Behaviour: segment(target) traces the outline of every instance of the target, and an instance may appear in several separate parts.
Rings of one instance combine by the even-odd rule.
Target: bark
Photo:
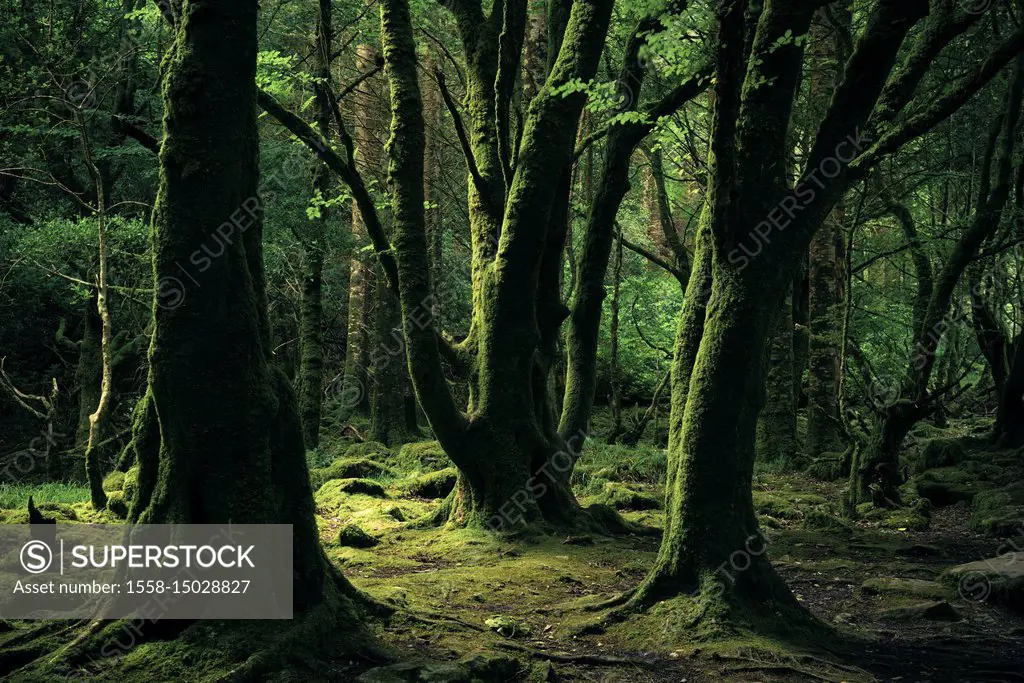
[[[611,303],[611,317],[609,330],[610,338],[610,405],[613,422],[611,433],[607,437],[607,443],[615,443],[622,430],[622,386],[621,369],[619,357],[619,324],[622,260],[623,250],[620,227],[618,238],[616,244],[612,271],[613,289]]]
[[[322,296],[324,259],[323,244],[330,215],[326,206],[319,206],[320,215],[302,239],[303,263],[299,329],[299,345],[300,353],[298,377],[299,410],[306,449],[313,449],[319,445],[319,434],[322,412],[324,381],[323,304]],[[316,124],[318,133],[325,139],[329,138],[333,109],[330,94],[330,58],[333,40],[331,9],[331,0],[319,0],[313,49],[314,61]],[[315,160],[313,170],[313,195],[320,200],[326,200],[331,187],[331,172],[320,160]]]
[[[776,463],[784,469],[793,468],[797,459],[796,408],[793,386],[793,347],[792,292],[789,288],[785,297],[773,317],[768,339],[765,362],[765,388],[768,399],[758,419],[756,437],[756,450],[758,458],[762,461]]]
[[[1000,399],[998,421],[1001,427],[997,437],[997,443],[1003,448],[1018,448],[1024,445],[1024,333],[1018,335],[1014,342],[1010,370]]]
[[[159,188],[153,218],[154,277],[158,281],[181,274],[177,267],[220,230],[234,238],[222,240],[223,250],[185,291],[185,299],[175,308],[154,307],[148,392],[136,414],[140,493],[129,514],[132,521],[144,523],[288,523],[294,530],[294,607],[300,614],[329,601],[331,619],[353,619],[345,594],[355,592],[329,565],[319,544],[296,397],[283,373],[272,364],[262,254],[262,210],[258,196],[258,142],[255,89],[257,4],[254,0],[229,0],[217,4],[186,3],[178,20],[178,32],[164,63],[164,125]]]

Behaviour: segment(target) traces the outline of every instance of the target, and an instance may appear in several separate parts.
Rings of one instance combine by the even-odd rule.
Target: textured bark
[[[776,463],[785,468],[793,467],[797,457],[796,410],[795,397],[793,389],[793,343],[792,294],[790,288],[772,319],[767,345],[765,361],[765,386],[767,401],[758,418],[756,436],[756,450],[758,458],[763,461]]]
[[[375,291],[372,258],[365,250],[359,249],[352,254],[350,271],[346,357],[342,396],[346,398],[344,409],[361,414],[369,414],[372,379],[369,374],[369,355],[372,349],[373,331],[375,327],[373,313]],[[384,153],[380,146],[381,132],[381,117],[373,90],[382,86],[381,80],[370,78],[355,93],[355,113],[354,142],[360,167],[365,170],[379,168]],[[366,239],[367,229],[362,208],[354,203],[352,209],[352,232],[357,244]],[[377,53],[369,45],[359,45],[357,49],[356,67],[360,72],[369,68],[377,61]]]
[[[844,205],[841,198],[810,243],[808,268],[807,429],[804,451],[809,458],[817,458],[822,452],[843,450],[843,439],[839,412],[840,356],[843,342],[841,338],[845,276]],[[813,61],[811,80],[811,96],[815,102],[827,104],[842,75],[842,68],[848,56],[839,33],[826,19],[822,10],[812,24]],[[850,16],[848,11],[836,9],[845,30],[849,30]]]
[[[610,304],[611,310],[611,316],[609,328],[610,340],[610,368],[609,372],[610,390],[610,405],[613,421],[611,433],[607,437],[607,443],[615,443],[622,430],[622,383],[619,353],[619,322],[623,248],[620,229],[615,249],[612,272],[613,290]]]
[[[154,326],[150,349],[149,391],[136,416],[140,493],[131,510],[131,520],[144,523],[288,523],[294,530],[294,607],[301,613],[353,589],[330,567],[319,545],[296,398],[287,379],[272,363],[262,255],[262,211],[258,197],[258,142],[255,89],[257,4],[254,0],[226,0],[215,4],[185,2],[174,41],[164,62],[164,136],[161,151],[160,184],[153,217],[154,278],[158,281],[181,274],[177,267],[227,225],[232,239],[222,239],[223,250],[185,291],[185,299],[175,308],[154,307]]]
[[[303,238],[302,286],[300,307],[299,336],[300,353],[298,379],[299,411],[307,450],[319,446],[319,434],[322,411],[324,380],[323,308],[322,297],[324,257],[323,242],[331,214],[326,206],[319,206],[320,215]],[[325,139],[329,138],[333,108],[330,95],[330,63],[333,39],[331,9],[331,0],[320,0],[314,37],[313,75],[316,80],[315,97],[317,131]],[[312,185],[314,197],[326,200],[332,184],[330,171],[320,160],[314,160]]]

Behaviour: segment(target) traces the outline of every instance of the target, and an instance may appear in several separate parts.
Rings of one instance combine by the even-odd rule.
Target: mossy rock
[[[341,546],[365,549],[376,546],[380,541],[366,532],[361,528],[354,524],[347,524],[340,529],[338,537],[338,541]]]
[[[861,589],[864,593],[871,595],[900,595],[933,600],[944,600],[952,597],[953,593],[948,587],[937,582],[919,579],[887,577],[874,577],[863,582]]]
[[[609,481],[604,486],[601,492],[594,498],[593,502],[620,510],[651,510],[660,508],[662,504],[658,498],[650,494],[618,482]]]
[[[804,518],[807,510],[827,504],[826,498],[816,494],[784,490],[776,490],[768,491],[754,490],[753,495],[754,508],[757,514],[781,520],[800,520]]]
[[[885,608],[878,613],[879,618],[886,621],[920,621],[924,620],[931,621],[960,621],[963,617],[946,601],[942,599],[937,601],[918,601],[899,604]]]
[[[824,452],[809,464],[806,470],[807,475],[820,481],[836,481],[844,476],[843,468],[844,470],[845,452]]]
[[[125,472],[114,470],[104,478],[102,485],[104,490],[108,492],[121,491],[123,490],[125,476]]]
[[[516,680],[522,666],[517,660],[503,656],[490,657],[478,655],[457,663],[449,662],[437,662],[409,661],[375,668],[365,672],[355,679],[356,683],[500,683]]]
[[[417,497],[434,499],[446,497],[454,488],[457,482],[458,474],[458,468],[450,467],[445,469],[417,476],[401,484],[400,489],[404,494]]]
[[[998,557],[968,563],[949,568],[940,577],[940,581],[956,589],[961,598],[976,602],[983,601],[1006,606],[1020,613],[1024,613],[1024,553],[1008,553]]]
[[[107,509],[118,518],[123,519],[127,518],[129,511],[129,507],[125,500],[121,491],[114,491],[108,494],[107,501]]]
[[[369,441],[365,442],[360,442],[349,445],[344,451],[343,458],[350,459],[365,458],[378,461],[388,461],[394,457],[394,451],[390,449],[382,443],[374,441]]]
[[[808,530],[825,531],[839,533],[848,533],[852,531],[851,525],[847,522],[833,515],[817,510],[811,510],[806,513],[803,522],[803,527]]]
[[[919,496],[928,500],[934,505],[938,507],[953,505],[960,502],[969,502],[985,487],[980,484],[977,477],[959,468],[953,466],[928,470],[913,479],[911,483]]]
[[[359,494],[379,498],[386,498],[387,494],[382,485],[372,480],[366,479],[336,479],[325,482],[315,493],[314,499],[318,507],[327,510],[337,510],[343,507],[344,502],[349,496]]]
[[[970,524],[971,529],[982,533],[1001,538],[1008,537],[1018,533],[1024,518],[1024,482],[1016,482],[1003,488],[984,491],[977,494],[973,500]]]
[[[317,489],[326,482],[335,479],[347,479],[354,478],[363,479],[384,476],[390,476],[394,474],[393,470],[385,465],[367,458],[341,458],[336,460],[327,467],[310,470],[310,481],[313,488]]]
[[[899,531],[926,531],[930,525],[930,503],[926,500],[920,499],[908,507],[888,508],[876,507],[871,503],[862,503],[856,507],[858,517],[871,522],[877,523],[879,527]]]
[[[138,487],[139,466],[135,465],[126,471],[122,483],[122,488],[124,499],[129,505],[133,502],[138,494]]]
[[[958,465],[966,459],[966,452],[958,440],[944,438],[934,438],[926,441],[921,451],[919,461],[920,471],[943,467],[949,467]]]
[[[918,422],[910,432],[910,435],[915,438],[920,440],[942,438],[945,434],[945,432],[932,424],[925,422]]]
[[[451,460],[444,451],[438,441],[425,441],[409,443],[402,446],[398,453],[396,462],[399,467],[408,470],[436,471],[451,466]]]

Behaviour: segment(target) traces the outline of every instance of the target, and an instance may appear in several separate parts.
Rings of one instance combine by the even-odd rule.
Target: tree
[[[754,8],[743,2],[725,0],[717,5],[715,106],[712,123],[710,180],[690,284],[678,328],[673,369],[665,530],[657,563],[639,587],[621,598],[629,609],[639,609],[673,596],[696,595],[696,602],[686,608],[687,624],[705,633],[727,624],[790,629],[803,622],[802,611],[766,558],[751,499],[756,421],[763,401],[763,356],[772,314],[777,311],[813,237],[849,185],[881,160],[951,115],[1024,48],[1024,35],[1018,32],[997,44],[982,62],[968,70],[936,100],[914,98],[934,56],[972,24],[949,3],[874,1],[794,188],[786,184],[786,144],[807,35],[816,4],[779,0]],[[737,552],[744,559],[740,571],[729,571]],[[906,50],[901,49],[909,33],[920,24]]]

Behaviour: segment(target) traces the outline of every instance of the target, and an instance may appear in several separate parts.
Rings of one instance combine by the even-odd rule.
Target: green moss
[[[385,465],[366,458],[341,458],[331,463],[328,467],[310,470],[310,481],[313,488],[317,489],[329,480],[357,478],[363,479],[386,476],[393,476],[393,470]]]
[[[817,510],[809,510],[804,517],[803,524],[805,529],[812,530],[847,533],[852,530],[850,525],[845,521],[833,515]]]
[[[955,504],[964,501],[971,501],[984,487],[977,481],[977,477],[961,469],[953,467],[945,467],[929,470],[911,480],[910,484],[920,497],[928,499],[933,505],[941,507]]]
[[[452,467],[416,476],[407,481],[400,484],[399,489],[406,495],[430,499],[444,498],[453,490],[457,482],[458,472],[457,468]]]
[[[357,548],[367,548],[376,546],[380,540],[370,535],[357,525],[351,523],[342,527],[339,531],[338,538],[338,542],[341,546]]]
[[[966,453],[960,442],[954,439],[936,438],[925,442],[920,455],[919,463],[920,471],[936,468],[954,466],[959,464],[966,459]]]
[[[386,498],[387,494],[382,485],[372,480],[366,479],[335,479],[327,482],[318,489],[314,497],[318,507],[329,509],[338,509],[345,500],[350,496],[359,494],[379,498]]]
[[[864,581],[860,589],[865,593],[872,595],[900,595],[937,600],[952,598],[952,592],[949,588],[937,582],[918,579],[914,579],[887,577],[873,577]]]
[[[420,442],[408,443],[402,446],[398,453],[396,460],[397,466],[406,470],[414,470],[435,471],[450,466],[451,461],[437,440]]]
[[[112,514],[121,519],[127,518],[129,510],[128,505],[125,501],[121,491],[113,491],[108,494],[107,508]]]
[[[769,491],[759,490],[753,491],[753,500],[755,511],[758,515],[770,517],[781,520],[799,520],[805,518],[805,511],[813,507],[826,505],[826,499],[818,494],[788,490],[777,490]]]
[[[805,472],[812,478],[827,482],[835,481],[845,476],[844,467],[844,462],[847,455],[843,452],[822,452],[819,457],[815,458],[808,466]]]
[[[117,470],[114,470],[103,479],[103,486],[104,490],[109,492],[120,491],[123,489],[125,473]]]
[[[137,497],[139,490],[139,465],[134,465],[124,473],[122,484],[123,497],[126,503],[131,505]]]
[[[660,508],[662,504],[660,499],[635,487],[630,486],[617,482],[609,481],[604,484],[600,493],[587,502],[611,507],[618,510],[650,510]]]
[[[976,531],[1000,538],[1007,537],[1020,533],[1024,516],[1024,482],[1016,482],[1003,488],[979,492],[973,500],[970,528]]]
[[[349,459],[362,458],[368,458],[374,460],[387,462],[394,457],[394,452],[382,443],[371,441],[366,441],[348,445],[344,450],[344,457]]]

